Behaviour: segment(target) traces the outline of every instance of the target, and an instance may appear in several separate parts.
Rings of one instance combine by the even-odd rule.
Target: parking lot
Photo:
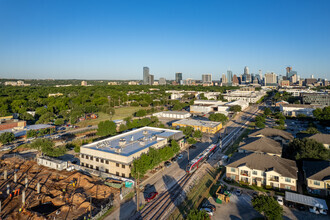
[[[251,201],[253,196],[244,192],[241,196],[238,196],[233,193],[230,197],[230,202],[221,204],[216,203],[214,198],[209,198],[209,201],[216,206],[216,210],[211,218],[212,219],[236,220],[241,219],[248,220],[253,219],[258,217],[262,217],[258,212],[253,209]],[[308,211],[301,211],[293,208],[289,208],[283,205],[283,219],[290,220],[288,219],[297,220],[303,220],[318,219],[323,220],[329,219],[329,216],[322,215],[318,215],[311,213]]]

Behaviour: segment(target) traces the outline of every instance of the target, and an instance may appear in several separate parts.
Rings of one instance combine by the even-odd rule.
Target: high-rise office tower
[[[182,79],[182,73],[175,73],[175,79],[176,83],[180,84],[180,83]]]
[[[159,79],[159,85],[166,85],[166,79],[162,77],[162,78]]]
[[[238,77],[235,75],[234,74],[232,81],[232,85],[238,85],[239,83]]]
[[[154,75],[149,74],[151,75],[148,76],[148,83],[149,85],[153,85],[154,83]]]
[[[266,87],[268,85],[272,86],[270,85],[273,85],[277,84],[277,75],[275,73],[271,72],[272,73],[266,73],[265,75],[265,79],[264,79]]]
[[[252,82],[251,75],[250,74],[246,74],[246,77],[245,82],[248,83]]]
[[[202,83],[204,84],[208,84],[212,83],[212,75],[210,74],[203,74],[202,77]]]
[[[223,74],[222,77],[222,82],[221,80],[222,84],[227,84],[228,80],[227,82],[227,78],[225,74]]]
[[[232,83],[233,74],[231,70],[228,70],[227,73],[227,81],[228,83]]]
[[[244,68],[244,74],[247,74],[245,75],[249,74],[249,69],[246,65]]]
[[[287,79],[290,77],[289,74],[292,70],[292,68],[293,67],[289,66],[287,67],[286,68],[286,75]]]
[[[143,67],[143,84],[145,85],[149,84],[149,80],[148,82],[149,78],[149,68],[147,67]]]

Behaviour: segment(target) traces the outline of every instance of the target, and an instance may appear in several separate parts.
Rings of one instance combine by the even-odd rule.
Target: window
[[[109,173],[109,169],[106,169],[105,172],[108,173]]]
[[[93,156],[90,156],[90,160],[93,160]]]
[[[125,177],[125,175],[126,174],[122,173],[122,177]]]
[[[116,176],[119,176],[119,172],[116,172]]]
[[[231,178],[233,180],[237,179],[236,178],[236,176],[235,175],[231,175],[230,179]]]
[[[81,163],[81,166],[84,166],[84,163]]]
[[[314,185],[320,186],[320,181],[314,181]]]
[[[285,182],[291,183],[291,178],[285,178]]]
[[[131,178],[131,173],[129,173],[129,178]]]
[[[99,162],[99,158],[96,158],[96,162]]]
[[[125,168],[125,166],[126,165],[122,164],[122,168]]]
[[[96,170],[99,170],[99,168],[100,167],[96,166]]]
[[[252,171],[253,176],[254,175],[257,175],[259,173],[256,171]]]
[[[81,158],[84,158],[84,156],[85,155],[81,154]]]
[[[107,163],[105,164],[109,164],[109,161],[108,160],[104,161]]]
[[[101,163],[104,163],[104,161],[105,160],[101,159]]]
[[[285,186],[285,189],[290,190],[291,190],[291,186]]]
[[[116,167],[119,167],[119,163],[116,163]]]
[[[237,170],[235,168],[231,168],[231,172],[235,172]]]
[[[90,165],[90,168],[93,169],[93,165]]]

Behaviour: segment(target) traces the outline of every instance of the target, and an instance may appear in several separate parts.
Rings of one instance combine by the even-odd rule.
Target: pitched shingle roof
[[[265,128],[260,130],[259,130],[249,135],[249,137],[255,137],[260,135],[271,138],[272,137],[279,136],[287,140],[292,140],[293,138],[292,134],[289,134],[291,133],[279,129],[271,128]]]
[[[330,161],[304,161],[303,164],[303,169],[305,173],[306,178],[309,178],[315,180],[323,181],[329,179],[330,179]]]
[[[263,153],[252,153],[252,154],[237,160],[227,165],[229,167],[237,167],[245,165],[251,169],[253,169],[260,170],[264,172],[272,170],[282,175],[283,176],[298,179],[297,175],[298,169],[295,161],[286,159],[276,156],[271,156],[267,154]]]
[[[249,138],[248,142],[244,145],[241,146],[240,149],[247,150],[247,151],[260,152],[275,154],[277,154],[281,155],[282,153],[282,147],[280,143],[274,140],[267,137],[257,137],[255,138]]]
[[[316,140],[318,142],[319,142],[323,144],[330,144],[330,134],[324,134],[318,133],[316,134],[311,136],[308,138]]]

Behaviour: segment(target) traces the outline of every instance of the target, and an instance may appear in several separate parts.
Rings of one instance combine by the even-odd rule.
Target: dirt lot
[[[2,205],[1,218],[12,219],[45,219],[46,217],[52,219],[56,216],[56,219],[82,219],[89,211],[92,206],[92,213],[97,213],[101,207],[108,203],[111,197],[118,197],[119,191],[104,184],[98,178],[85,175],[77,171],[72,172],[62,171],[58,171],[37,165],[35,161],[26,161],[15,158],[8,158],[1,161],[1,166],[0,171],[1,175],[0,180],[0,198]],[[4,181],[4,173],[6,169],[9,177]],[[25,191],[25,204],[22,203],[23,191]],[[9,191],[13,196],[7,195],[7,186],[11,187]],[[37,193],[37,184],[40,183],[40,194]],[[17,183],[14,182],[15,170],[17,177]],[[26,188],[26,177],[28,182]]]

